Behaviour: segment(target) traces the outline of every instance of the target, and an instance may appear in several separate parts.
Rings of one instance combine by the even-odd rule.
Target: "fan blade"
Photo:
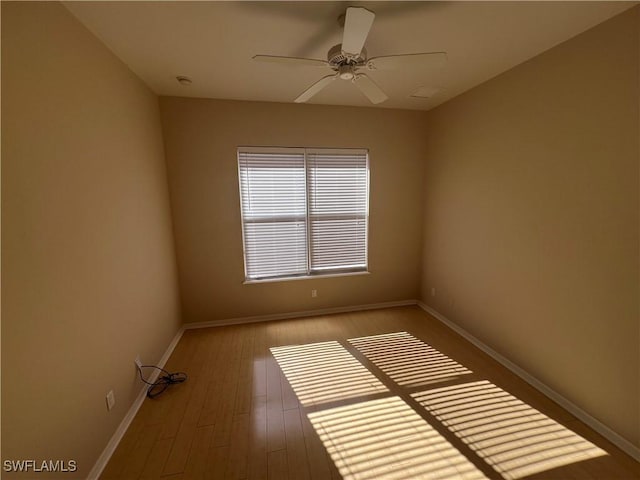
[[[354,80],[355,85],[359,88],[362,93],[374,104],[378,104],[383,102],[388,99],[387,95],[375,84],[371,78],[364,74],[358,74]]]
[[[330,75],[322,78],[318,81],[312,85],[294,100],[295,103],[303,103],[307,101],[331,83],[338,77],[338,73],[334,75]]]
[[[360,55],[375,17],[374,13],[362,7],[349,7],[346,11],[342,45],[342,51],[347,54],[352,55],[356,57]]]
[[[429,53],[421,53],[397,55],[383,56],[371,58],[367,62],[367,67],[371,70],[384,70],[397,69],[416,66],[442,67],[448,58],[445,52],[431,52]]]
[[[264,62],[272,63],[276,63],[289,66],[301,66],[320,67],[329,66],[328,62],[322,60],[303,58],[281,56],[259,55],[254,55],[253,60]]]

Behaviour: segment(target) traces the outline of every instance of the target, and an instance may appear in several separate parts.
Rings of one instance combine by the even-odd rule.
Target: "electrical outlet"
[[[311,289],[311,296],[312,298],[316,298],[317,296],[317,290],[313,289],[312,291]]]
[[[139,355],[137,355],[134,361],[135,361],[136,366],[140,369],[142,368],[142,364],[143,365]]]
[[[106,402],[107,410],[110,411],[115,405],[115,395],[113,390],[111,390],[107,393],[106,398]]]
[[[431,296],[434,297],[436,296],[436,289],[437,288],[433,287],[431,289]]]

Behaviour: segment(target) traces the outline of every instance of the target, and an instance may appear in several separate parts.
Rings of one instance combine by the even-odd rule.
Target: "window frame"
[[[369,149],[365,148],[300,147],[254,146],[238,146],[236,150],[236,157],[238,172],[238,180],[243,257],[244,279],[244,284],[273,282],[360,275],[369,275],[369,237],[370,193],[370,162]],[[241,162],[240,157],[241,153],[280,154],[302,154],[304,158],[305,217],[306,235],[306,272],[300,274],[252,278],[248,276],[247,267],[247,250],[245,230],[245,208],[243,201]],[[364,267],[357,267],[341,269],[333,268],[327,268],[318,270],[312,268],[312,247],[310,201],[308,154],[323,154],[321,153],[338,155],[355,154],[363,154],[365,158],[366,197],[365,202],[365,212],[363,216],[353,215],[354,219],[362,218],[365,223],[364,251],[365,263]],[[275,214],[273,218],[279,218]]]

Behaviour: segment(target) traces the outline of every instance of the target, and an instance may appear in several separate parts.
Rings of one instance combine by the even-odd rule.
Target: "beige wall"
[[[476,88],[427,114],[427,164],[424,187],[425,201],[422,299],[427,303],[629,440],[640,447],[639,214],[639,11],[638,6]]]
[[[385,110],[368,108],[337,107],[177,98],[160,98],[176,236],[177,254],[185,322],[209,321],[239,317],[410,299],[417,297],[420,271],[421,203],[420,181],[423,155],[423,143],[419,112]],[[243,285],[244,275],[236,150],[238,145],[255,145],[337,147],[362,147],[370,149],[370,209],[369,256],[370,274],[355,276]],[[318,298],[311,298],[310,289],[318,289]]]
[[[179,309],[168,194],[157,97],[58,3],[2,3],[2,459],[75,459],[80,467],[76,474],[58,474],[57,478],[85,478],[141,388],[133,363],[136,353],[149,362],[157,361],[180,326]],[[105,394],[114,388],[117,402],[113,411],[106,412]]]

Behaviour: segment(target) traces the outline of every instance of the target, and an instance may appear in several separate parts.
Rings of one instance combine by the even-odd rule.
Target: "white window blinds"
[[[250,280],[359,271],[367,270],[368,177],[368,156],[366,150],[286,149],[244,147],[238,149],[239,174],[242,214],[246,278]]]
[[[307,173],[309,198],[310,248],[311,270],[316,271],[333,270],[366,269],[367,233],[367,200],[368,184],[367,157],[366,153],[337,153],[315,151],[307,153]]]
[[[305,161],[304,152],[273,153],[245,152],[240,151],[239,156],[239,165],[245,256],[245,269],[246,277],[252,279],[307,274],[307,236],[306,213]]]

